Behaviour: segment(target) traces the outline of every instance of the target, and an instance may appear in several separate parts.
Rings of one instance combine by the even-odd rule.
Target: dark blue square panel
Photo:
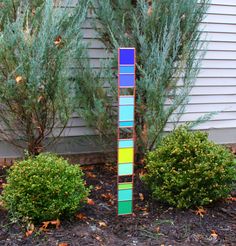
[[[130,65],[134,64],[135,58],[135,50],[134,48],[128,49],[122,49],[122,48],[119,50],[120,54],[119,53],[120,62],[119,60],[120,65]]]

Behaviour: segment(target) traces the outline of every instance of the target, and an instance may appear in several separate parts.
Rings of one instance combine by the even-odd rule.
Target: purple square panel
[[[122,49],[122,47],[119,51],[119,61],[120,65],[130,65],[134,64],[135,56],[135,49]]]
[[[135,76],[131,74],[132,75],[128,74],[121,74],[120,77],[120,87],[134,87],[135,83]]]

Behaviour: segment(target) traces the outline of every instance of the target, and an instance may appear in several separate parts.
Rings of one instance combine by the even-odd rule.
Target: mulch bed
[[[27,237],[25,227],[19,224],[10,222],[7,216],[7,212],[0,208],[0,246],[7,246],[30,245],[35,246],[40,245],[44,246],[51,245],[71,246],[102,245],[116,246],[123,245],[166,245],[182,245],[180,246],[189,245],[236,245],[236,202],[232,200],[225,200],[204,208],[206,213],[201,216],[191,209],[183,211],[150,200],[148,194],[139,178],[142,168],[137,168],[136,172],[135,189],[134,214],[129,216],[116,217],[116,169],[114,165],[91,165],[83,167],[85,174],[87,185],[93,185],[93,190],[90,196],[91,202],[73,218],[69,220],[62,220],[59,228],[51,227],[46,231],[40,231],[38,226],[33,234]],[[6,168],[0,167],[0,195],[1,193],[2,185],[5,181]],[[235,192],[232,196],[236,196]]]

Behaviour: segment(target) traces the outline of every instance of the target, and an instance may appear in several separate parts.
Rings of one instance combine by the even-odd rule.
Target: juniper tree
[[[37,154],[48,144],[54,141],[56,137],[60,136],[68,121],[73,110],[73,94],[74,82],[70,80],[71,72],[71,61],[76,58],[81,58],[86,56],[80,28],[86,16],[89,1],[85,0],[80,0],[73,10],[67,5],[61,8],[60,4],[54,5],[54,1],[50,0],[35,0],[31,1],[25,0],[5,0],[0,2],[0,111],[0,137],[14,145],[21,148],[27,148],[30,154]],[[79,73],[78,69],[75,73]]]
[[[81,117],[85,122],[87,126],[92,127],[95,131],[96,137],[91,139],[95,144],[100,146],[104,150],[111,149],[114,145],[116,128],[115,130],[116,113],[116,109],[114,107],[114,102],[111,96],[113,87],[107,88],[106,78],[112,81],[111,67],[107,66],[102,69],[98,71],[94,71],[91,69],[89,57],[83,59],[83,64],[76,64],[77,62],[81,63],[81,60],[76,60],[74,65],[81,71],[75,75],[76,87],[75,85],[76,101],[76,111],[79,117]],[[90,135],[86,138],[90,143],[91,141]]]
[[[199,24],[203,19],[208,7],[208,0],[160,0],[152,1],[140,0],[136,1],[126,0],[94,0],[93,3],[96,17],[95,27],[101,40],[114,59],[112,66],[117,68],[117,49],[120,47],[135,47],[137,51],[137,75],[136,108],[135,115],[138,153],[142,156],[146,151],[151,150],[157,146],[163,134],[165,128],[169,120],[175,115],[178,122],[178,117],[184,112],[185,106],[189,99],[189,94],[198,72],[199,62],[198,55],[201,57],[199,50],[203,44],[200,39]],[[117,99],[117,92],[113,83],[111,84],[113,93],[113,99]],[[114,76],[118,75],[116,71],[112,75]],[[115,83],[111,79],[110,82]]]

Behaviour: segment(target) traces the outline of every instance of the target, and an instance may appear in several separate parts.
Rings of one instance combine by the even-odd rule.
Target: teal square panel
[[[118,190],[118,201],[127,201],[132,200],[132,189],[128,189],[130,190]]]
[[[133,121],[134,119],[134,106],[120,106],[119,109],[119,121]]]
[[[123,139],[118,141],[120,142],[118,144],[119,148],[129,148],[134,147],[134,143],[133,139],[127,139],[123,140]]]
[[[123,164],[119,164],[118,167],[118,175],[122,175],[120,176],[127,175],[132,175],[133,173],[133,164],[131,163],[121,163]]]
[[[119,105],[134,105],[134,96],[120,96],[119,101]]]
[[[132,121],[122,121],[124,122],[119,122],[119,127],[122,127],[120,128],[125,127],[134,127],[134,122]]]

